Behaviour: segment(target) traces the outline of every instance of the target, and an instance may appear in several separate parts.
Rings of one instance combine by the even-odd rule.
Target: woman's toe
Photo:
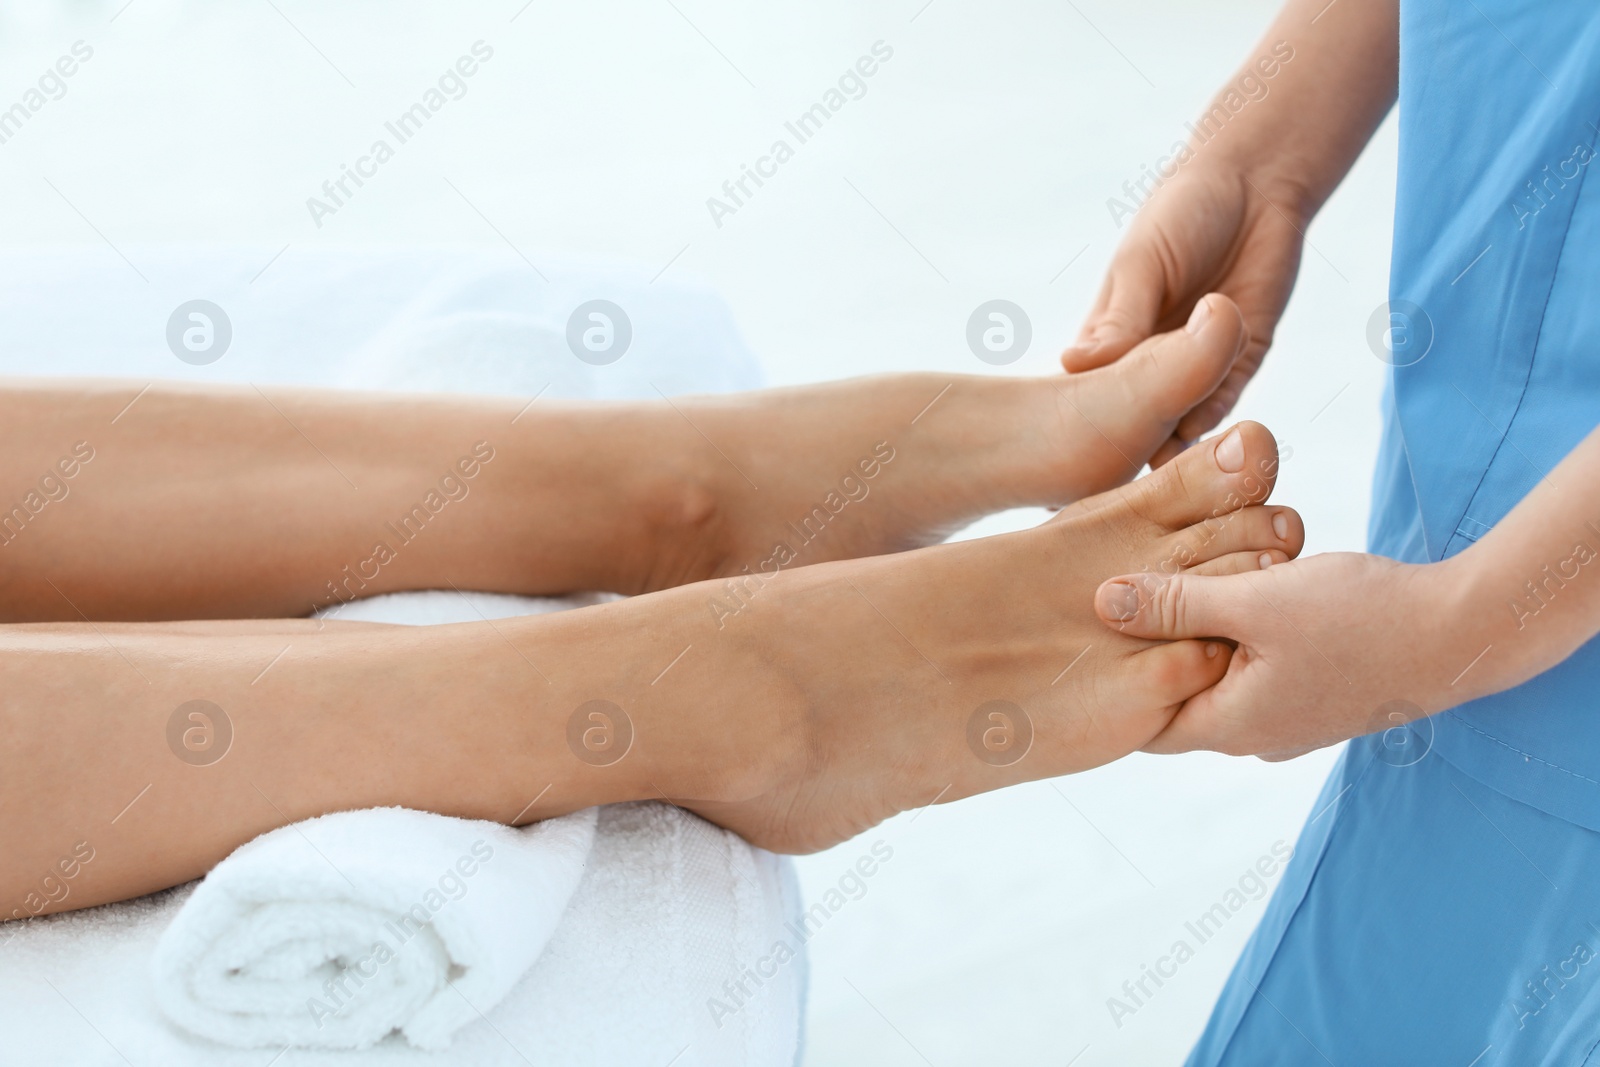
[[[1153,709],[1176,709],[1182,702],[1216,684],[1226,673],[1230,657],[1230,649],[1220,641],[1186,640],[1158,644],[1129,656],[1126,705]]]
[[[1277,446],[1272,434],[1260,423],[1245,421],[1180,453],[1175,459],[1121,490],[1121,501],[1145,519],[1174,531],[1266,501],[1272,490],[1278,469]]]
[[[1187,326],[1146,340],[1107,369],[1123,392],[1121,410],[1137,412],[1147,421],[1153,419],[1168,424],[1175,423],[1209,396],[1222,384],[1249,337],[1242,314],[1230,298],[1215,292],[1199,301]]]
[[[1247,506],[1203,521],[1168,536],[1162,543],[1163,554],[1181,568],[1192,568],[1237,553],[1253,556],[1276,551],[1279,562],[1297,556],[1304,542],[1304,527],[1301,518],[1292,508],[1276,506]]]
[[[1288,562],[1291,557],[1286,552],[1276,549],[1263,550],[1258,549],[1231,553],[1198,564],[1187,569],[1188,573],[1207,575],[1226,575],[1251,572]]]

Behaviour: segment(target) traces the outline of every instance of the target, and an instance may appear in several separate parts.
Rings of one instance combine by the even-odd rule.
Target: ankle
[[[766,579],[761,589],[746,593],[747,607],[734,615],[726,609],[731,596],[724,581],[703,581],[614,605],[631,613],[629,629],[656,636],[660,651],[651,660],[671,666],[637,686],[635,703],[652,731],[643,748],[655,791],[672,799],[734,804],[773,791],[804,759],[803,716],[795,705],[800,694],[776,648],[783,638],[773,630],[783,616],[788,574]]]
[[[619,575],[618,591],[633,595],[674,588],[720,575],[730,556],[730,525],[727,489],[705,457],[664,443],[660,448],[646,451],[653,455],[647,469],[639,469],[630,481],[630,502],[626,507],[633,548],[627,555],[633,562],[625,574]]]
[[[682,419],[663,404],[622,404],[549,411],[540,420],[525,420],[511,446],[513,476],[500,493],[504,508],[496,533],[496,550],[514,577],[509,587],[523,590],[529,563],[524,545],[539,544],[546,548],[537,565],[541,577],[530,592],[549,593],[596,590],[634,595],[684,584],[715,573],[720,560],[725,506],[709,465],[684,445]]]

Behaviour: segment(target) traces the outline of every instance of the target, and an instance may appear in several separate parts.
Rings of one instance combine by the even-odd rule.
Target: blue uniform
[[[1370,736],[1353,741],[1335,768],[1269,910],[1236,966],[1190,1064],[1475,1065],[1600,1064],[1600,644],[1597,639],[1552,671],[1513,690],[1467,704],[1413,726],[1405,738]],[[1593,176],[1600,120],[1600,5],[1591,0],[1401,0],[1400,157],[1390,303],[1397,329],[1370,531],[1370,550],[1409,562],[1437,561],[1465,549],[1501,519],[1600,422],[1600,176]],[[1600,582],[1600,500],[1595,500],[1594,527],[1502,608],[1535,633],[1540,609],[1572,582]]]

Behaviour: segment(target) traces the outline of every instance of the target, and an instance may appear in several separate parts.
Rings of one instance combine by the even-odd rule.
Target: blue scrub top
[[[1369,533],[1371,551],[1411,562],[1437,561],[1469,547],[1507,513],[1600,422],[1600,177],[1593,177],[1600,120],[1600,5],[1593,0],[1403,0],[1401,10],[1400,155],[1390,300],[1395,343]],[[1551,671],[1515,689],[1461,706],[1433,719],[1433,749],[1456,767],[1506,794],[1590,829],[1600,830],[1600,644],[1597,639]],[[1600,501],[1592,506],[1595,527],[1546,573],[1530,574],[1544,600],[1561,595],[1561,581],[1600,582]],[[1526,594],[1517,610],[1508,597],[1497,609],[1523,620],[1528,640],[1537,640],[1539,600]]]

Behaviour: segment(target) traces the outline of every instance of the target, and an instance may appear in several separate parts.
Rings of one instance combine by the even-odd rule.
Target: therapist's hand
[[[1478,695],[1497,663],[1466,671],[1485,643],[1474,629],[1487,612],[1464,610],[1461,591],[1465,587],[1455,561],[1425,565],[1403,564],[1378,556],[1346,553],[1315,556],[1258,571],[1224,577],[1139,575],[1110,579],[1096,591],[1096,610],[1105,624],[1123,634],[1156,639],[1219,637],[1238,643],[1225,677],[1212,688],[1188,700],[1165,729],[1144,747],[1147,752],[1171,753],[1202,749],[1280,760],[1432,714]]]
[[[1095,606],[1104,624],[1124,634],[1150,639],[1221,638],[1236,644],[1226,674],[1215,686],[1187,700],[1147,750],[1172,753],[1199,748],[1282,759],[1509,689],[1555,667],[1600,634],[1600,552],[1593,508],[1600,495],[1600,429],[1595,429],[1481,539],[1442,562],[1409,565],[1374,555],[1338,554],[1314,556],[1225,577],[1150,572],[1108,579],[1095,592]]]
[[[1289,297],[1299,265],[1306,222],[1296,205],[1302,198],[1266,188],[1269,180],[1217,158],[1206,158],[1204,149],[1154,194],[1134,218],[1112,262],[1098,298],[1073,347],[1062,355],[1062,365],[1071,373],[1110,364],[1149,336],[1176,328],[1186,320],[1199,298],[1216,291],[1228,296],[1240,309],[1248,332],[1243,349],[1217,390],[1180,420],[1172,439],[1156,453],[1151,466],[1159,466],[1188,443],[1216,427],[1226,416],[1261,363]]]
[[[1197,127],[1221,132],[1196,134],[1188,157],[1139,209],[1112,262],[1103,289],[1074,346],[1061,357],[1068,372],[1097,367],[1120,357],[1139,341],[1182,324],[1201,295],[1219,291],[1240,306],[1251,337],[1229,375],[1209,399],[1190,412],[1151,463],[1158,465],[1223,420],[1262,361],[1294,284],[1306,226],[1349,169],[1395,98],[1398,64],[1399,0],[1330,5],[1326,0],[1285,0],[1281,12],[1203,113]]]

